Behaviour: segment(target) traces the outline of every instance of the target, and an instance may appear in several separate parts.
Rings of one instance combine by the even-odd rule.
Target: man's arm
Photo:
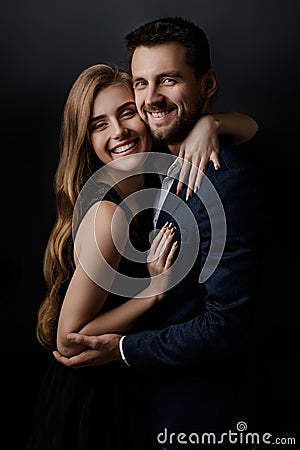
[[[226,214],[227,228],[226,245],[221,259],[215,271],[204,283],[205,294],[203,310],[194,319],[169,326],[162,330],[149,330],[126,336],[123,342],[124,352],[129,365],[139,369],[162,369],[196,367],[243,355],[248,351],[253,316],[256,306],[256,294],[260,258],[259,210],[255,172],[247,167],[241,168],[235,154],[229,153],[221,165],[221,169],[215,179],[215,186],[220,196]],[[211,244],[210,222],[204,207],[200,207],[196,214],[200,231],[201,263],[198,268],[198,275],[203,265]],[[193,293],[186,282],[181,291],[182,300],[184,304],[186,296]],[[222,165],[228,165],[228,170],[222,170]],[[180,290],[180,285],[174,290]]]
[[[162,330],[149,330],[126,336],[123,341],[123,348],[128,365],[141,370],[190,367],[211,363],[243,354],[247,347],[247,340],[252,337],[249,333],[249,326],[252,320],[258,261],[256,220],[257,206],[253,192],[255,181],[252,171],[242,170],[235,167],[220,174],[216,187],[221,197],[227,217],[228,233],[224,254],[216,270],[205,283],[206,294],[204,312],[191,320],[169,326]],[[201,243],[202,265],[208,251],[210,243],[209,222],[203,210],[199,212],[198,220],[201,232]],[[117,354],[120,359],[119,342],[114,335],[107,335],[96,338],[99,352]],[[104,361],[99,354],[95,358],[101,365]],[[92,358],[87,364],[94,365]]]
[[[121,356],[119,346],[121,335],[115,334],[106,334],[99,336],[89,336],[77,333],[70,333],[67,337],[71,343],[87,347],[87,349],[71,357],[66,357],[62,355],[57,351],[54,351],[53,354],[57,361],[69,367],[78,368],[88,366],[100,366],[115,361],[121,360]]]

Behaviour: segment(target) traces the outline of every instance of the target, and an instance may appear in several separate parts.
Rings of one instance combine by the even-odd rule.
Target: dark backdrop
[[[3,314],[2,319],[2,397],[5,420],[2,435],[6,449],[23,448],[38,384],[49,356],[36,341],[35,334],[36,310],[46,291],[42,271],[42,259],[47,239],[55,218],[55,209],[52,185],[58,157],[58,141],[62,109],[68,90],[77,76],[85,67],[100,62],[125,63],[125,48],[123,38],[128,31],[146,21],[165,15],[180,15],[197,23],[206,31],[211,44],[213,63],[219,74],[219,87],[214,106],[214,110],[239,110],[253,115],[260,123],[262,141],[257,161],[268,170],[263,188],[269,197],[268,216],[265,227],[269,247],[265,257],[262,290],[262,335],[259,339],[259,366],[256,391],[259,402],[258,412],[262,431],[282,436],[295,435],[296,419],[293,411],[296,383],[296,311],[299,300],[296,269],[296,245],[299,233],[295,216],[299,202],[296,196],[297,178],[296,157],[299,151],[296,135],[299,119],[299,2],[295,0],[251,0],[185,0],[181,2],[143,1],[57,0],[47,1],[21,0],[12,2],[2,1],[1,6],[1,119],[3,231],[1,262]]]

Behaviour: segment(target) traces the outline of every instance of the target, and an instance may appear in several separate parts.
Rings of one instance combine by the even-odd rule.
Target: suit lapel
[[[173,217],[174,213],[183,200],[185,203],[185,189],[178,195],[176,195],[176,191],[178,180],[174,179],[169,192],[166,197],[160,211],[157,223],[157,228],[161,228],[167,221],[173,222]],[[173,194],[174,195],[170,195],[170,193]]]

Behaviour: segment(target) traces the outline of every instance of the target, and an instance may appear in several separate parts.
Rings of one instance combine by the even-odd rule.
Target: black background
[[[238,110],[252,115],[259,121],[262,144],[258,150],[258,162],[268,171],[263,185],[269,198],[269,218],[265,225],[268,244],[261,291],[263,332],[258,344],[260,361],[256,393],[259,399],[258,413],[262,431],[279,436],[293,436],[296,432],[296,415],[293,411],[296,393],[296,331],[299,294],[296,266],[299,229],[295,215],[298,208],[298,160],[299,95],[300,69],[299,1],[295,0],[276,1],[210,0],[185,0],[181,2],[145,1],[56,0],[48,1],[1,1],[1,131],[3,228],[1,257],[2,315],[1,353],[3,429],[1,433],[5,449],[23,449],[39,381],[50,355],[40,347],[35,337],[36,310],[46,291],[42,271],[43,252],[55,217],[53,179],[58,159],[58,142],[62,109],[68,90],[81,71],[88,66],[100,62],[112,62],[122,65],[126,63],[124,37],[127,32],[145,22],[166,15],[180,15],[195,22],[205,30],[211,43],[212,61],[218,72],[219,86],[213,110]]]

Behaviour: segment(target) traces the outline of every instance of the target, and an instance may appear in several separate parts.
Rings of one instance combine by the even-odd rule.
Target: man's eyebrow
[[[136,105],[134,101],[128,101],[118,107],[116,111],[118,112],[123,109],[129,106],[135,105],[133,106],[136,107]],[[90,118],[89,123],[90,124],[98,120],[100,120],[106,117],[106,115],[104,114],[103,114]]]
[[[144,80],[145,78],[141,76],[134,76],[136,77],[132,77],[132,81],[133,83],[137,81]]]
[[[182,78],[182,76],[180,72],[176,70],[170,69],[171,70],[161,72],[155,75],[155,78],[158,79],[166,77],[181,78]],[[138,81],[145,80],[146,78],[142,76],[137,75],[132,77],[132,82],[134,83]]]
[[[170,77],[181,78],[182,76],[179,71],[175,70],[168,70],[170,71],[165,71],[160,73],[160,74],[157,76],[161,78],[164,77]]]

